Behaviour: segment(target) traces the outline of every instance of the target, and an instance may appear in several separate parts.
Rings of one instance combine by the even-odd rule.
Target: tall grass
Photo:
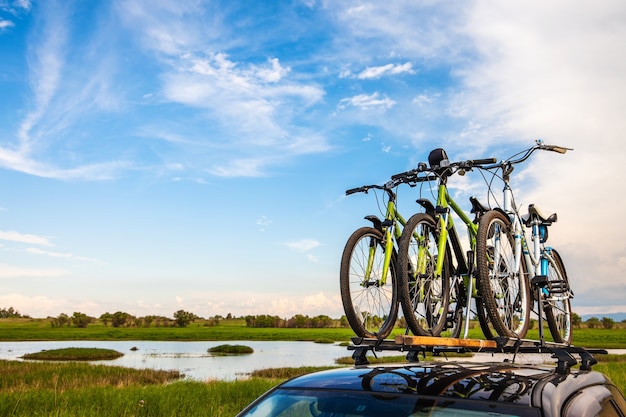
[[[214,417],[233,416],[260,395],[285,379],[301,374],[319,370],[324,368],[283,368],[260,371],[248,380],[203,382],[180,380],[177,372],[145,370],[70,362],[52,363],[5,361],[0,360],[0,416],[15,417],[38,416],[73,417],[135,417],[210,416]],[[593,369],[604,373],[624,392],[626,388],[626,356],[622,355],[597,356],[600,361]]]
[[[279,379],[255,378],[235,382],[216,381],[207,383],[179,380],[178,372],[143,370],[78,363],[32,363],[9,361],[0,361],[0,415],[17,417],[34,416],[82,417],[169,416],[233,416],[254,399],[278,383]]]

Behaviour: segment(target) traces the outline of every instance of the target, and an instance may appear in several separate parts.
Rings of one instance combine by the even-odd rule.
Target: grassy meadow
[[[208,324],[208,321],[198,320],[185,327],[116,327],[106,326],[98,320],[84,329],[70,326],[53,327],[50,319],[38,319],[20,318],[18,319],[0,319],[0,341],[53,340],[160,340],[183,341],[234,341],[238,340],[315,341],[347,342],[355,335],[350,328],[259,328],[247,327],[243,319],[221,320],[218,325]],[[589,348],[626,349],[626,329],[618,327],[611,329],[582,327],[574,330],[573,344]],[[477,323],[472,323],[469,337],[481,339],[483,335]],[[538,329],[530,329],[527,338],[532,339],[538,338]],[[405,329],[397,328],[392,335],[403,334]],[[547,340],[551,340],[547,328],[545,332]]]
[[[319,369],[307,367],[256,371],[250,378],[236,381],[210,381],[204,382],[181,380],[178,372],[143,370],[73,362],[24,362],[0,360],[0,416],[114,417],[149,416],[233,416],[259,395],[287,378]],[[307,329],[289,328],[248,328],[242,320],[225,320],[216,325],[208,325],[199,320],[186,327],[111,328],[97,322],[85,328],[67,327],[52,327],[49,319],[0,319],[0,345],[4,341],[45,340],[175,340],[236,341],[255,340],[348,342],[353,335],[351,329],[337,328]],[[593,329],[581,328],[574,331],[574,344],[591,348],[626,348],[626,329]],[[608,375],[622,391],[626,393],[626,355],[596,355],[600,362],[593,368]],[[482,338],[477,324],[469,335],[473,338]],[[537,329],[530,331],[528,338],[537,338]],[[403,334],[403,329],[396,329],[395,334]],[[71,357],[72,352],[61,352]]]

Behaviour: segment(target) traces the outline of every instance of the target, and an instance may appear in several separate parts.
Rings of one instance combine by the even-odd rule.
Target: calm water
[[[343,347],[337,345],[308,342],[243,341],[199,342],[127,341],[36,341],[34,342],[0,342],[0,359],[11,360],[19,360],[24,354],[69,347],[90,347],[111,349],[124,353],[123,357],[110,361],[98,361],[93,363],[143,369],[177,370],[184,374],[186,378],[203,381],[214,379],[226,380],[243,379],[252,371],[265,368],[315,366],[332,366],[337,358],[351,356],[352,352]],[[235,356],[212,356],[207,353],[209,348],[226,343],[246,345],[254,349],[254,354]],[[477,353],[473,358],[462,358],[471,361],[495,361],[500,362],[506,358],[512,360],[512,355],[506,354]],[[546,361],[547,356],[517,355],[516,363],[538,363]],[[402,355],[402,353],[392,352],[377,352],[377,356],[394,355]],[[609,350],[609,353],[626,354],[626,350]]]
[[[94,363],[142,369],[147,368],[165,370],[180,370],[187,378],[198,380],[220,379],[225,380],[241,379],[254,370],[279,367],[326,366],[334,365],[337,358],[351,356],[352,352],[343,347],[337,345],[308,342],[280,342],[248,341],[192,342],[134,341],[36,341],[32,342],[0,342],[0,359],[19,360],[23,354],[69,347],[87,347],[113,349],[124,354],[121,358],[109,361],[98,361]],[[254,348],[254,353],[249,355],[229,356],[210,356],[207,349],[222,344],[241,344]],[[131,350],[134,346],[138,350]]]

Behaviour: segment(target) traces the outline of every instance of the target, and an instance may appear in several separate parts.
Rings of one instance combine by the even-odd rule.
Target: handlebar
[[[391,180],[383,185],[368,185],[346,190],[346,195],[362,192],[366,193],[371,189],[380,189],[389,192],[398,185],[404,183],[414,185],[420,182],[433,181],[439,179],[445,180],[445,178],[458,171],[461,176],[473,168],[477,168],[489,170],[491,169],[502,168],[506,178],[513,171],[513,165],[523,162],[536,150],[544,150],[551,151],[563,154],[574,149],[556,145],[545,145],[542,140],[538,139],[535,146],[520,152],[501,162],[497,162],[497,158],[487,158],[468,160],[450,163],[445,159],[446,164],[441,166],[434,166],[430,167],[424,162],[420,162],[417,168],[397,174],[391,176]],[[419,176],[420,173],[435,173],[425,175]],[[517,155],[522,155],[520,158],[514,159]]]
[[[475,167],[481,167],[498,162],[496,158],[484,158],[482,159],[466,160],[452,163],[448,163],[445,167],[443,166],[428,167],[426,163],[422,162],[419,163],[417,168],[398,174],[392,176],[392,179],[410,178],[410,182],[419,182],[436,180],[443,175],[448,176],[454,172],[450,169],[457,168],[464,173],[464,171],[469,170]],[[418,173],[431,172],[438,174],[434,175],[418,176]],[[442,170],[446,171],[442,174]]]
[[[556,152],[562,154],[566,153],[569,150],[573,150],[573,148],[569,148],[557,145],[547,145],[543,143],[543,140],[540,139],[536,140],[536,145],[518,153],[505,160],[490,167],[486,167],[487,169],[503,167],[504,166],[510,166],[526,161],[531,155],[534,151],[539,150],[543,150]],[[521,157],[514,159],[513,158],[521,154]]]

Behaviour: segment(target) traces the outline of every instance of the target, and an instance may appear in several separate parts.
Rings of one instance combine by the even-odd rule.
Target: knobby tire
[[[450,257],[449,250],[445,250],[442,277],[435,278],[436,260],[438,255],[438,236],[435,218],[425,213],[419,213],[414,215],[407,221],[398,244],[398,254],[399,298],[407,325],[414,334],[420,336],[439,336],[445,327],[449,312],[450,292]],[[418,257],[419,252],[423,257]]]
[[[340,271],[340,289],[343,306],[347,321],[357,336],[363,337],[384,339],[391,333],[395,325],[399,309],[396,276],[396,256],[393,252],[386,281],[382,286],[381,281],[385,249],[382,232],[372,227],[362,227],[354,232],[347,241],[342,255]],[[371,247],[376,247],[372,267],[372,272],[368,280],[365,276]]]
[[[522,338],[526,335],[529,325],[531,302],[529,284],[525,272],[523,253],[518,270],[514,270],[515,258],[515,247],[513,231],[508,216],[498,210],[490,210],[481,217],[477,234],[476,259],[479,275],[478,286],[490,323],[499,336],[508,337]]]

